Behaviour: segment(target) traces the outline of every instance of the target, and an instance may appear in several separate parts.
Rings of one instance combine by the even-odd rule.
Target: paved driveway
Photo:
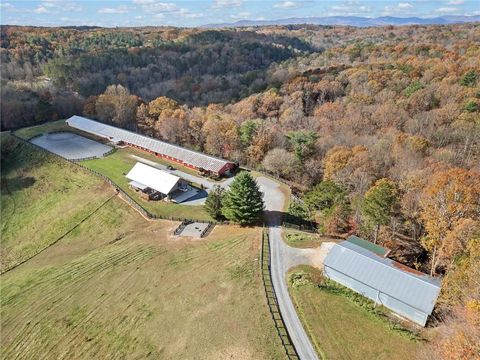
[[[317,360],[318,357],[299,319],[292,301],[289,295],[288,290],[286,276],[288,269],[295,265],[304,264],[312,264],[311,259],[316,250],[312,249],[299,249],[288,246],[282,239],[281,218],[281,214],[285,200],[282,192],[281,192],[277,183],[265,177],[260,177],[256,179],[264,195],[265,207],[265,220],[269,228],[269,232],[271,255],[271,269],[273,286],[277,297],[280,310],[285,322],[286,327],[299,356],[303,360]]]

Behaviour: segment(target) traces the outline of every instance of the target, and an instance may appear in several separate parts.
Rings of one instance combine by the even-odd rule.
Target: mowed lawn
[[[260,229],[245,229],[233,226],[217,227],[203,240],[175,237],[171,234],[179,222],[147,221],[117,196],[112,197],[113,191],[97,178],[67,163],[35,150],[27,144],[2,141],[2,145],[12,146],[2,178],[2,255],[12,264],[23,259],[31,258],[21,265],[0,275],[0,352],[4,359],[267,359],[284,359],[283,350],[269,313],[261,281],[259,259]],[[66,231],[66,235],[51,246],[51,241]],[[81,222],[77,221],[96,208],[95,212]],[[8,185],[8,196],[3,190]]]
[[[216,227],[207,239],[201,240],[174,238],[171,234],[177,223],[165,221],[147,221],[115,196],[93,216],[83,223],[64,239],[25,264],[1,276],[1,352],[4,359],[96,359],[111,358],[140,359],[283,359],[282,347],[266,305],[259,269],[259,252],[260,230],[234,227]]]
[[[114,194],[112,188],[98,178],[92,176],[86,171],[20,141],[4,133],[1,142],[2,155],[1,178],[1,215],[0,225],[2,237],[0,248],[0,272],[3,272],[38,253],[55,241],[70,230]]]
[[[50,122],[38,125],[24,128],[17,130],[14,133],[18,136],[24,139],[29,139],[35,136],[44,134],[45,133],[63,131],[72,131],[72,128],[68,126],[64,120],[59,120]]]
[[[129,180],[125,176],[138,161],[130,155],[136,155],[158,163],[162,163],[159,158],[140,150],[131,148],[118,149],[113,153],[103,158],[83,161],[83,165],[108,177],[145,208],[152,213],[160,216],[169,217],[185,218],[209,221],[213,220],[202,206],[191,206],[179,204],[169,203],[161,201],[147,201],[143,199],[133,190],[129,187]],[[182,172],[185,169],[181,168]]]
[[[287,228],[283,232],[283,236],[284,240],[289,246],[301,248],[313,248],[320,247],[323,242],[336,242],[339,240],[329,237],[323,236],[317,233],[312,233],[293,229]]]
[[[342,294],[335,294],[321,289],[313,284],[296,287],[292,287],[289,283],[289,290],[301,320],[305,327],[320,357],[327,359],[355,360],[378,359],[400,360],[415,359],[422,343],[390,328],[386,320],[380,318],[366,310]],[[303,266],[291,271],[303,270],[314,278],[321,276],[320,271],[309,266]]]

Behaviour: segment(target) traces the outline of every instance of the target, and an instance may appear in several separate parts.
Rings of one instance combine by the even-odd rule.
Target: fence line
[[[160,219],[174,221],[189,221],[206,222],[203,220],[191,219],[153,214],[146,209],[135,200],[123,190],[122,190],[120,186],[106,176],[79,163],[73,160],[68,159],[48,150],[43,148],[24,139],[13,133],[10,133],[13,137],[20,141],[29,145],[45,153],[52,155],[58,159],[69,162],[69,163],[79,167],[101,178],[115,189],[117,193],[121,194],[124,200],[130,205],[137,210],[148,219]],[[219,224],[227,224],[230,222],[208,221],[212,224],[218,225]]]
[[[306,232],[315,233],[317,232],[317,228],[314,225],[298,224],[291,223],[287,221],[282,221],[282,227],[287,228],[289,228]]]
[[[272,280],[271,272],[270,245],[268,232],[264,229],[262,234],[261,257],[261,261],[262,283],[263,283],[269,309],[271,315],[276,329],[281,341],[288,359],[300,359],[286,327],[278,305],[278,301]]]
[[[192,223],[192,221],[188,221],[184,220],[185,221],[182,221],[180,225],[174,230],[174,235],[179,235],[185,228],[188,224]]]
[[[202,238],[206,236],[212,229],[213,231],[213,227],[216,225],[211,222],[209,222],[206,228],[201,232],[200,237]]]

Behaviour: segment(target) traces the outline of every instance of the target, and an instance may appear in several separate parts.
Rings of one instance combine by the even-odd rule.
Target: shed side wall
[[[396,313],[422,326],[425,326],[428,315],[410,306],[395,299],[384,293],[380,293],[375,289],[327,266],[324,266],[324,275],[329,278],[374,301],[375,302],[384,306]]]

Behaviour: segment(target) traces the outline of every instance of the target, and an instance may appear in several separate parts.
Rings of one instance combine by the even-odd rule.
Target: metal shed
[[[175,161],[183,165],[197,169],[203,169],[221,175],[234,168],[235,164],[229,161],[211,156],[175,145],[171,144],[126,130],[122,129],[83,117],[74,115],[65,121],[70,126],[78,129],[110,140],[114,142],[122,141],[128,145],[140,148],[167,159]]]
[[[399,315],[408,319],[424,327],[434,307],[440,291],[440,283],[438,279],[429,276],[390,259],[381,256],[369,250],[350,241],[344,241],[334,245],[326,257],[324,263],[324,275],[329,278],[355,291],[388,308]]]

